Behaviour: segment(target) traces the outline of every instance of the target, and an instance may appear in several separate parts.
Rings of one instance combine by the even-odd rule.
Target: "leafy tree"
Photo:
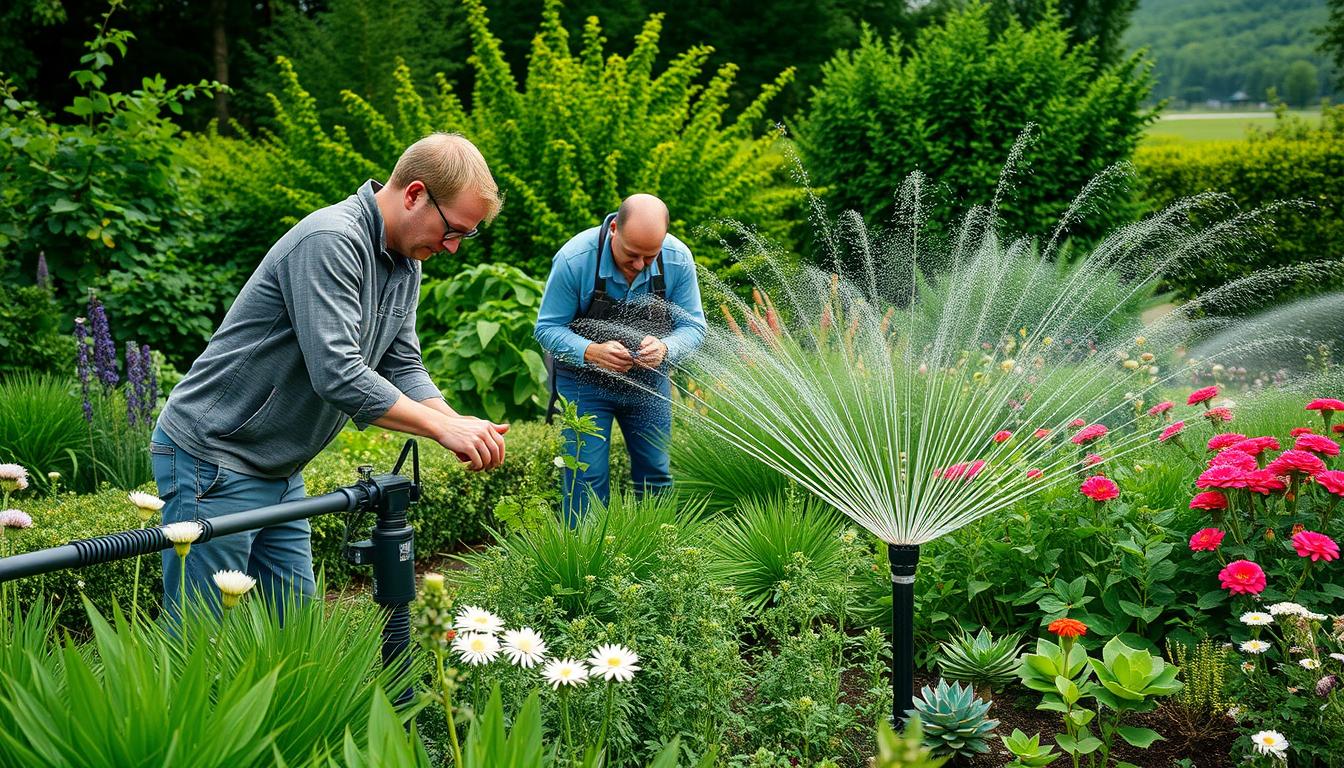
[[[1329,14],[1327,23],[1315,31],[1322,36],[1321,50],[1332,57],[1338,78],[1337,82],[1339,89],[1344,89],[1344,0],[1327,0]]]
[[[856,50],[840,52],[824,68],[824,81],[797,133],[809,168],[837,206],[860,210],[872,223],[884,220],[892,209],[894,192],[907,175],[918,170],[948,191],[928,214],[931,222],[955,228],[964,205],[992,200],[1012,145],[1028,123],[1038,126],[1039,138],[1028,146],[1020,160],[1026,171],[1015,175],[998,208],[1010,232],[1040,235],[1051,231],[1084,185],[1105,168],[1129,158],[1154,113],[1139,108],[1152,87],[1147,64],[1136,56],[1114,65],[1097,64],[1088,45],[1072,47],[1057,15],[1049,15],[1029,30],[1012,18],[994,38],[987,5],[973,4],[920,34],[912,51],[903,51],[897,41],[885,42],[868,32]],[[1083,218],[1070,234],[1091,237],[1134,215],[1123,196],[1111,196],[1107,205]]]
[[[1116,63],[1124,57],[1123,37],[1130,24],[1131,15],[1139,5],[1139,0],[993,0],[992,5],[996,28],[1000,28],[1009,13],[1025,26],[1032,27],[1057,11],[1063,27],[1068,30],[1071,45],[1080,45],[1092,40],[1094,53],[1099,62],[1106,64]]]
[[[124,57],[133,34],[109,26],[117,2],[106,13],[78,68],[70,76],[80,89],[60,117],[49,114],[32,101],[22,100],[16,87],[0,77],[0,165],[6,182],[0,186],[0,259],[9,279],[33,274],[39,254],[45,253],[56,295],[73,316],[87,287],[111,287],[103,294],[123,333],[177,357],[209,337],[211,312],[221,311],[227,266],[221,270],[220,260],[189,262],[179,257],[200,245],[202,255],[212,254],[207,241],[192,242],[192,223],[200,224],[200,212],[187,203],[186,174],[177,159],[178,129],[164,113],[178,114],[193,97],[212,95],[217,86],[206,81],[169,87],[163,77],[146,78],[138,89],[126,93],[108,88],[108,73],[117,56]]]
[[[1292,106],[1305,106],[1311,102],[1319,91],[1319,73],[1317,67],[1310,62],[1300,60],[1293,63],[1288,69],[1284,76],[1284,98]]]
[[[508,262],[535,276],[546,274],[554,252],[573,234],[594,225],[626,195],[640,190],[660,195],[672,209],[672,231],[686,239],[703,265],[715,266],[723,259],[716,236],[696,229],[726,216],[750,223],[772,239],[787,239],[802,192],[786,185],[788,168],[771,135],[758,136],[767,104],[792,75],[786,70],[738,119],[725,124],[726,96],[737,70],[727,64],[705,82],[700,79],[710,49],[701,45],[677,56],[657,75],[654,71],[663,19],[650,16],[628,56],[606,55],[599,21],[589,18],[578,55],[571,52],[569,34],[559,19],[559,2],[548,2],[522,87],[509,68],[479,0],[466,0],[475,86],[468,110],[443,76],[427,95],[418,90],[406,64],[395,69],[395,109],[385,116],[357,94],[344,92],[345,127],[325,128],[318,118],[318,104],[301,86],[290,62],[280,61],[286,89],[273,97],[276,129],[242,142],[200,141],[196,146],[208,199],[216,199],[224,235],[234,247],[256,259],[285,228],[312,209],[345,198],[367,177],[385,178],[405,145],[434,130],[459,131],[479,145],[508,200],[498,218],[462,254],[470,260]],[[432,259],[426,266],[431,276],[447,277],[461,262]]]

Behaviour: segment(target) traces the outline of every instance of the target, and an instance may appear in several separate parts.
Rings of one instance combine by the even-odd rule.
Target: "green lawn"
[[[1269,111],[1252,114],[1241,112],[1226,115],[1215,113],[1164,113],[1158,121],[1148,127],[1145,138],[1148,143],[1162,143],[1172,141],[1202,141],[1235,140],[1244,138],[1249,127],[1271,128],[1274,123],[1274,113]],[[1321,120],[1320,110],[1303,110],[1290,113],[1317,124]]]

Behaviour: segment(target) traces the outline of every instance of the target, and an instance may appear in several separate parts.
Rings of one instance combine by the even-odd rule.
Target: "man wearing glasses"
[[[638,194],[629,197],[599,225],[575,236],[555,254],[533,334],[552,359],[552,398],[550,412],[560,395],[577,404],[580,415],[594,415],[602,439],[584,439],[577,460],[584,468],[577,473],[566,469],[563,478],[564,514],[572,527],[587,513],[589,490],[605,504],[609,501],[609,440],[613,420],[618,422],[629,451],[635,496],[666,491],[672,484],[667,446],[671,425],[669,366],[693,352],[703,342],[706,326],[692,253],[683,242],[668,233],[670,215],[664,202],[652,195]],[[575,435],[565,432],[567,451],[574,452]]]
[[[151,439],[150,452],[165,523],[207,518],[299,499],[305,495],[301,469],[352,420],[361,430],[370,424],[435,440],[474,470],[492,469],[503,462],[507,426],[456,413],[431,381],[422,362],[415,321],[423,261],[440,252],[455,253],[481,222],[493,219],[501,205],[498,188],[481,153],[460,134],[432,134],[405,150],[386,185],[369,179],[348,199],[306,216],[270,249],[247,281],[206,348],[168,398]],[[188,592],[214,596],[213,573],[234,569],[250,575],[277,605],[288,589],[309,597],[315,592],[309,524],[301,521],[218,538],[195,547],[186,562]],[[169,549],[163,559],[166,608],[173,614],[179,609],[180,561]]]

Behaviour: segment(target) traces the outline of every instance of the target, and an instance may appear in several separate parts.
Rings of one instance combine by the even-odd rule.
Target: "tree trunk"
[[[229,58],[227,28],[226,29],[228,0],[210,0],[210,8],[213,39],[214,79],[225,86],[229,85]],[[219,132],[223,135],[230,134],[229,117],[229,96],[224,90],[215,94],[215,113]]]

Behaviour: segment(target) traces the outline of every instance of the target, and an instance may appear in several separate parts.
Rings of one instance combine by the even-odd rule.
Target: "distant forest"
[[[1323,97],[1338,96],[1331,87],[1335,80],[1330,58],[1319,50],[1321,37],[1317,30],[1327,22],[1326,0],[1141,0],[1124,40],[1129,49],[1147,47],[1156,63],[1157,82],[1154,97],[1192,104],[1214,99],[1225,102],[1241,91],[1252,101],[1262,101],[1271,87],[1292,106],[1313,106]]]

